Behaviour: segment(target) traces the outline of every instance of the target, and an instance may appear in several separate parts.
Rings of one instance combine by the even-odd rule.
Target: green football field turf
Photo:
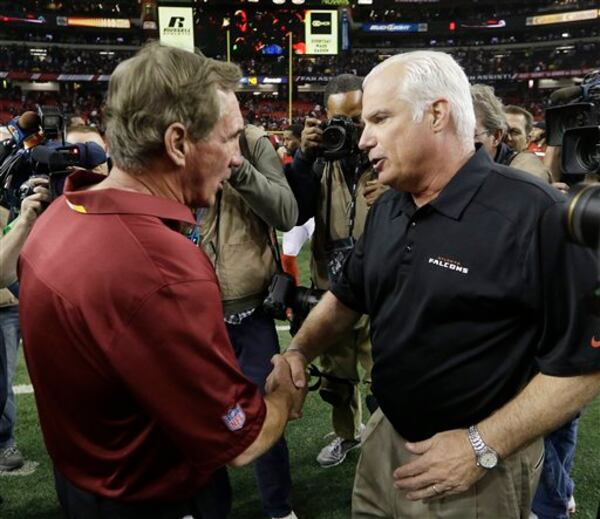
[[[330,430],[329,407],[311,392],[308,397],[303,419],[289,424],[286,434],[290,451],[294,489],[294,505],[300,519],[347,519],[350,515],[350,503],[354,467],[358,458],[358,452],[353,450],[342,465],[328,469],[321,469],[314,459],[325,442],[323,438]],[[16,435],[20,447],[28,461],[25,471],[9,476],[0,476],[0,495],[5,501],[0,507],[0,519],[57,519],[62,517],[54,494],[50,463],[44,448],[32,394],[17,395],[17,403],[19,412]],[[600,398],[586,410],[581,422],[578,447],[573,476],[576,483],[577,512],[573,519],[595,519],[600,495]],[[252,467],[230,470],[234,494],[234,506],[231,519],[260,519],[267,517],[261,512]],[[28,384],[29,380],[21,357],[16,384]],[[299,263],[303,280],[307,280],[307,253],[303,251]],[[289,334],[283,330],[279,336],[284,347],[289,341]]]

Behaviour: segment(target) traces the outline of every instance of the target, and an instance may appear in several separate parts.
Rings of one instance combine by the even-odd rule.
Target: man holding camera
[[[18,347],[20,338],[18,300],[12,292],[5,288],[0,288],[0,355],[2,356],[0,374],[0,395],[4,395],[5,405],[0,405],[0,471],[11,471],[22,467],[24,463],[23,457],[16,445],[14,433],[16,417],[16,403],[12,385],[16,368]],[[37,218],[49,200],[49,193],[46,180],[42,178],[35,178],[30,180],[33,193],[23,199],[18,217],[5,227],[3,235],[0,239],[0,287],[8,287],[17,281],[16,267],[19,254]]]
[[[362,95],[361,79],[351,74],[343,74],[332,79],[326,87],[324,100],[328,121],[324,126],[315,118],[307,118],[302,134],[301,147],[288,171],[287,178],[299,201],[301,223],[314,215],[315,229],[312,241],[311,271],[313,287],[323,290],[329,289],[331,280],[337,276],[344,259],[362,233],[368,210],[383,190],[365,155],[357,147],[361,129]],[[320,358],[322,370],[326,376],[321,379],[320,396],[332,406],[333,439],[318,455],[317,460],[323,468],[341,464],[350,450],[360,446],[360,435],[363,428],[358,363],[365,370],[364,381],[370,385],[371,357],[368,320],[365,316]],[[369,401],[375,406],[370,394]]]
[[[224,466],[247,464],[264,453],[279,439],[304,393],[295,389],[280,356],[273,359],[272,385],[266,396],[241,373],[225,327],[217,278],[208,257],[185,236],[195,222],[191,210],[212,205],[232,169],[240,166],[239,139],[244,124],[234,92],[242,74],[237,66],[212,60],[200,54],[152,43],[115,68],[109,83],[107,102],[107,141],[115,164],[108,177],[81,170],[70,175],[64,193],[41,216],[19,258],[20,304],[26,360],[34,388],[45,443],[54,465],[57,495],[69,519],[177,519],[189,515],[197,519],[224,519],[230,509],[230,490]]]
[[[286,231],[293,227],[298,217],[297,205],[292,192],[285,178],[279,158],[266,133],[254,125],[247,125],[240,137],[241,164],[234,169],[218,194],[216,203],[200,218],[201,245],[215,266],[220,285],[227,331],[243,373],[260,388],[264,388],[266,379],[272,368],[270,360],[280,349],[273,317],[266,314],[261,306],[272,278],[278,268],[278,251],[276,242],[275,229]],[[281,439],[255,462],[256,477],[265,512],[272,518],[297,519],[290,505],[292,483],[290,474],[289,455],[285,439]]]
[[[495,163],[484,149],[474,147],[475,116],[467,76],[450,55],[441,52],[417,51],[394,56],[374,68],[364,81],[363,118],[366,124],[360,140],[382,182],[391,187],[371,210],[363,234],[338,280],[310,314],[285,354],[297,386],[305,386],[305,365],[324,351],[364,313],[371,317],[373,348],[373,390],[380,406],[367,425],[353,491],[353,518],[489,517],[506,519],[528,517],[543,460],[543,436],[571,418],[600,392],[600,319],[593,314],[596,262],[591,252],[567,240],[564,197],[554,188],[529,175]]]

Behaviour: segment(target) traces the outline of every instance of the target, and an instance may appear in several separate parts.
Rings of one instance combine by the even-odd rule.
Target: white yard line
[[[32,385],[17,385],[12,387],[15,394],[32,394],[34,391]]]

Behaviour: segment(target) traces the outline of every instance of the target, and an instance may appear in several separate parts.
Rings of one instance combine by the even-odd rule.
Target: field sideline
[[[348,519],[350,515],[350,504],[354,465],[358,458],[358,452],[352,451],[344,464],[327,470],[319,468],[314,458],[324,443],[323,436],[330,432],[329,409],[315,394],[310,394],[307,400],[304,418],[289,425],[287,431],[288,444],[290,449],[294,487],[294,503],[299,519]],[[58,507],[54,493],[50,463],[43,444],[32,394],[19,394],[17,398],[18,412],[16,439],[28,462],[21,474],[0,477],[0,495],[5,501],[0,507],[0,519],[58,519],[63,517]],[[600,397],[587,409],[581,421],[579,440],[574,471],[576,490],[577,512],[573,519],[595,519],[600,496]],[[232,469],[230,473],[234,490],[234,507],[231,519],[262,519],[266,517],[261,511],[251,466],[240,470]],[[21,355],[17,376],[16,384],[30,384]],[[305,248],[299,259],[299,266],[303,280],[307,281],[307,253]],[[283,347],[289,342],[289,333],[280,330],[279,335]]]

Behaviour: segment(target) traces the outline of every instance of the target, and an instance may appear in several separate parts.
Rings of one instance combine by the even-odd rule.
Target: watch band
[[[468,432],[468,437],[476,456],[477,465],[488,470],[493,468],[498,464],[499,457],[496,451],[488,446],[483,440],[476,426],[474,425],[469,427]]]
[[[468,433],[470,442],[475,452],[476,456],[478,456],[484,453],[488,447],[487,446],[481,437],[481,436],[476,425],[473,425],[468,428]]]

